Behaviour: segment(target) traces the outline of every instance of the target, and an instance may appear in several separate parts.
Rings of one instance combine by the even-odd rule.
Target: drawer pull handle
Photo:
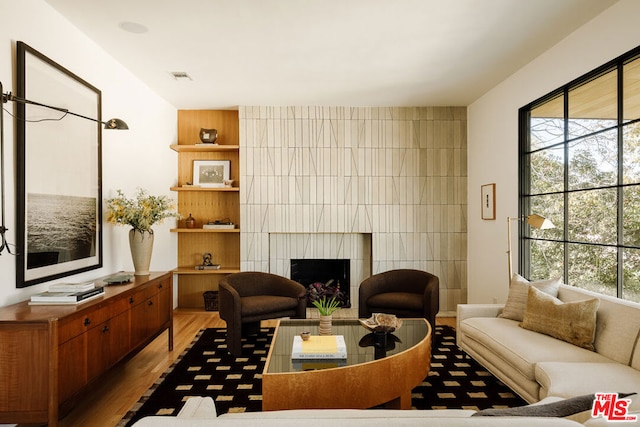
[[[150,306],[153,305],[153,301],[149,301],[146,303]]]
[[[90,325],[91,322],[89,318],[85,318],[84,321],[84,326],[86,326]]]
[[[163,287],[163,285],[162,284],[158,284],[157,288],[158,287],[160,289],[164,288]]]
[[[129,303],[132,304],[134,303],[134,298],[132,297],[129,298]]]
[[[105,333],[109,331],[109,327],[106,325],[105,325],[102,330],[103,333]]]

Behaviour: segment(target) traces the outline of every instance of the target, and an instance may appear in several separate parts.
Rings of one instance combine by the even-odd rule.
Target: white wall
[[[468,115],[469,201],[468,238],[468,303],[504,302],[508,291],[507,242],[506,217],[517,215],[518,179],[518,109],[566,83],[640,45],[640,27],[637,20],[640,15],[640,3],[636,0],[621,0],[539,57],[514,74],[469,106]],[[480,220],[480,186],[489,183],[497,183],[497,221]],[[513,226],[512,237],[514,271],[517,263],[517,233]]]
[[[103,131],[103,197],[112,197],[119,188],[131,196],[138,186],[147,189],[150,193],[167,195],[175,199],[168,188],[176,183],[177,161],[174,152],[168,148],[177,139],[177,113],[175,108],[159,97],[42,0],[23,0],[17,1],[1,0],[0,14],[3,18],[0,28],[0,79],[6,92],[15,90],[15,41],[22,41],[78,75],[101,90],[103,118],[120,117],[128,123],[130,131]],[[119,271],[133,269],[128,244],[128,228],[103,223],[104,268],[66,278],[75,281],[92,279]],[[6,217],[7,237],[10,243],[15,243],[16,235],[15,211],[16,207],[14,130],[13,119],[4,112]],[[16,259],[5,251],[0,256],[0,306],[27,299],[31,294],[45,290],[48,284],[41,284],[24,289],[15,289]],[[168,231],[173,220],[154,227],[156,234],[151,270],[169,270],[176,266],[176,236]],[[4,104],[6,110],[13,111],[13,104]]]

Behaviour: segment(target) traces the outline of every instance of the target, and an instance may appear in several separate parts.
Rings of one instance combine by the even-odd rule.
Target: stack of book
[[[217,270],[221,268],[221,265],[219,264],[211,264],[207,265],[196,265],[195,268],[197,270]]]
[[[90,282],[72,283],[64,282],[53,284],[49,286],[49,292],[81,292],[90,290],[95,288],[95,282],[89,281]]]
[[[209,222],[203,225],[203,229],[235,229],[235,224],[230,222],[224,222],[217,221],[213,222]]]
[[[292,351],[292,359],[347,359],[347,353],[344,335],[319,336],[312,335],[305,341],[299,336],[294,336]]]
[[[104,294],[104,286],[98,286],[97,288],[93,282],[87,282],[85,283],[62,283],[51,285],[48,291],[33,295],[30,300],[29,305],[70,305],[82,303],[101,296]]]

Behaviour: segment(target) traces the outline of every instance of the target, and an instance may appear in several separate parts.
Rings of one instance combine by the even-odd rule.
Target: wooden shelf
[[[195,228],[191,229],[187,228],[174,228],[169,230],[172,232],[183,233],[240,233],[240,228],[228,229],[211,229]]]
[[[177,152],[205,152],[228,151],[239,151],[239,145],[211,145],[211,146],[183,144],[173,144],[169,146],[173,150]]]
[[[215,192],[239,192],[240,188],[238,187],[206,187],[188,186],[186,187],[182,186],[177,187],[170,187],[170,191],[192,191]]]
[[[241,272],[239,267],[222,267],[216,270],[197,270],[194,265],[193,267],[179,267],[171,271],[175,274],[182,275],[217,275],[221,274],[223,275]]]
[[[173,272],[176,276],[178,306],[185,308],[204,308],[203,292],[218,290],[219,282],[227,275],[240,271],[240,223],[240,135],[238,111],[228,110],[178,110],[178,126],[177,143],[170,145],[177,158],[177,176],[170,190],[176,192],[178,209],[184,216],[191,215],[195,220],[195,228],[187,228],[185,219],[180,219],[171,232],[177,233],[177,267]],[[202,161],[230,161],[229,179],[233,180],[234,187],[215,187],[185,186],[190,182],[194,182],[193,171],[193,162]],[[201,128],[218,130],[217,144],[200,145],[199,133]],[[212,262],[223,267],[217,270],[196,270],[196,265],[201,265],[204,253],[212,253],[213,257]],[[216,220],[227,220],[237,226],[232,229],[202,229],[203,225]]]

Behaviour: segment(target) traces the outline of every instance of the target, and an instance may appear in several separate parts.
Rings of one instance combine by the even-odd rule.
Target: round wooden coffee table
[[[331,360],[300,361],[291,359],[293,337],[306,330],[317,336],[318,320],[282,320],[278,323],[268,355],[262,379],[262,407],[264,411],[291,409],[363,409],[383,405],[389,408],[402,409],[411,409],[411,391],[425,379],[430,369],[431,349],[431,327],[425,319],[403,319],[403,326],[387,338],[387,349],[384,356],[372,346],[365,346],[372,341],[370,332],[360,325],[357,319],[349,320],[333,320],[333,334],[344,336],[347,347],[348,359],[339,361]]]

